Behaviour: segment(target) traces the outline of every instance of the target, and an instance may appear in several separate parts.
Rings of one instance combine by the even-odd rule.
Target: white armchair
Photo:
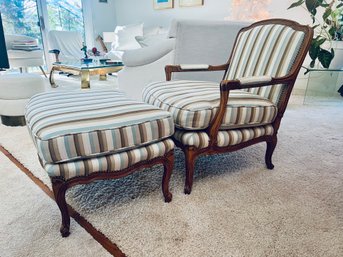
[[[83,41],[81,33],[77,31],[63,31],[51,30],[48,35],[49,45],[50,51],[48,52],[55,54],[55,61],[62,61],[62,62],[79,60],[83,57],[83,53],[81,49],[83,45],[82,43]]]
[[[169,33],[170,39],[163,41],[158,44],[140,49],[126,51],[123,56],[124,69],[118,73],[118,79],[119,89],[125,92],[129,97],[141,100],[143,87],[152,82],[165,80],[164,69],[167,64],[216,64],[225,63],[234,43],[237,34],[240,29],[248,25],[248,23],[219,21],[178,20],[172,25]],[[211,81],[219,81],[223,76],[223,71],[210,72],[212,73],[200,72],[188,72],[184,74],[175,74],[175,79],[193,79]]]
[[[44,64],[44,55],[43,50],[39,49],[31,51],[20,50],[18,49],[13,49],[14,44],[19,42],[32,41],[38,43],[36,39],[32,37],[23,35],[14,35],[7,34],[5,37],[7,51],[9,60],[10,68],[19,68],[22,72],[22,70],[28,67],[39,67],[45,76],[46,75],[42,67]]]

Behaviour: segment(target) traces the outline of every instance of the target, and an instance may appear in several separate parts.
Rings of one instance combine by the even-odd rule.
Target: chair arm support
[[[58,62],[59,62],[59,58],[60,50],[56,49],[51,49],[53,50],[49,50],[48,52],[54,54],[55,56],[55,61]]]
[[[228,64],[219,65],[217,66],[205,64],[183,64],[181,65],[169,65],[165,66],[166,80],[169,81],[171,80],[171,76],[173,72],[188,72],[207,71],[220,71],[225,70],[228,68]]]
[[[253,77],[247,77],[234,80],[225,80],[221,81],[220,86],[220,87],[222,91],[226,91],[238,89],[245,89],[259,87],[281,84],[288,84],[294,80],[292,76],[286,76],[282,77],[274,78],[270,76],[257,76]]]
[[[53,50],[49,50],[49,53],[58,54],[60,53],[60,50],[56,49],[51,49]]]

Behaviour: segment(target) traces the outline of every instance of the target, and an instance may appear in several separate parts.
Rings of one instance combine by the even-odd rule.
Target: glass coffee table
[[[342,86],[343,82],[343,69],[336,69],[312,68],[303,66],[303,68],[307,70],[308,76],[307,84],[305,89],[304,104],[324,104],[326,105],[339,103],[343,103],[343,99],[338,90]]]
[[[54,80],[54,72],[59,71],[73,74],[77,74],[81,76],[81,89],[90,89],[90,75],[99,75],[100,80],[107,80],[107,74],[117,72],[121,70],[124,67],[122,62],[113,62],[107,63],[93,62],[85,63],[81,61],[75,61],[73,62],[57,62],[53,63],[53,66],[51,70],[49,80],[52,88],[58,87]]]

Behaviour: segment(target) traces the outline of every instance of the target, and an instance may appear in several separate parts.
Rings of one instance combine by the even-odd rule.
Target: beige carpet
[[[0,151],[0,194],[1,198],[0,211],[0,257],[20,257],[25,256],[29,257],[66,256],[112,256],[84,230],[72,219],[72,226],[75,230],[76,237],[71,237],[66,240],[58,235],[59,224],[56,221],[60,219],[57,207],[55,203],[4,155]]]
[[[197,172],[192,195],[183,195],[184,163],[182,152],[177,151],[177,160],[171,182],[173,201],[169,204],[163,203],[160,186],[162,168],[149,169],[122,180],[96,182],[89,185],[75,187],[68,192],[68,202],[84,217],[116,244],[127,256],[301,256],[343,256],[343,134],[342,103],[335,106],[292,106],[287,110],[279,132],[279,143],[274,156],[275,169],[271,171],[266,169],[263,160],[265,145],[261,144],[230,154],[201,158],[197,163]],[[38,163],[32,144],[25,128],[8,128],[0,125],[0,144],[4,146],[38,177],[47,182],[47,178]],[[42,206],[56,229],[48,230],[46,237],[56,238],[58,234],[57,228],[60,222],[56,206]],[[72,222],[70,238],[65,239],[83,241],[79,226]],[[18,215],[14,209],[9,215]],[[83,256],[94,256],[90,253]]]

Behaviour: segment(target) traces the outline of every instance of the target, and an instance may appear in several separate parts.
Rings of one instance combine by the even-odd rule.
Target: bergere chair
[[[157,106],[172,113],[176,127],[174,138],[175,144],[184,150],[186,161],[186,170],[185,193],[190,194],[192,187],[195,161],[198,156],[235,151],[254,144],[265,141],[267,145],[265,160],[268,169],[273,169],[272,156],[277,143],[277,133],[293,87],[302,64],[309,49],[313,34],[312,28],[301,25],[293,21],[282,19],[272,19],[258,22],[240,30],[238,34],[230,57],[227,63],[219,66],[203,65],[169,65],[165,67],[167,81],[152,83],[143,90],[143,98],[146,102]],[[223,80],[219,83],[180,80],[170,81],[173,72],[204,71],[217,71],[225,70]]]

